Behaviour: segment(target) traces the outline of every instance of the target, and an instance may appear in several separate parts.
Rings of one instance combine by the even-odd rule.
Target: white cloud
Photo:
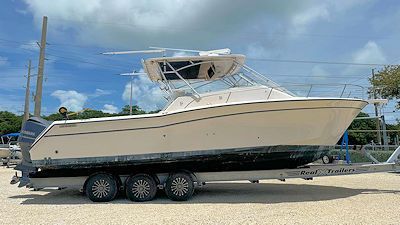
[[[329,11],[328,10],[327,5],[317,5],[317,6],[309,8],[309,9],[298,14],[293,17],[292,21],[294,26],[298,27],[299,26],[304,26],[321,19],[325,20],[329,19],[330,15]]]
[[[0,93],[4,93],[4,91],[15,91],[19,93],[24,93],[23,89],[24,90],[25,90],[24,86],[26,83],[26,79],[23,75],[27,73],[27,70],[22,68],[20,69],[11,69],[6,67],[7,64],[8,66],[8,61],[6,61],[5,67],[1,69],[0,78],[1,78],[3,82],[0,82]]]
[[[17,114],[23,114],[24,106],[24,96],[20,96],[13,94],[6,94],[0,93],[0,100],[1,98],[0,105],[0,111],[8,111]]]
[[[311,4],[305,9],[298,12],[292,16],[291,21],[292,27],[290,32],[299,33],[303,33],[307,30],[309,26],[317,22],[326,21],[331,21],[335,17],[339,17],[343,16],[341,13],[345,12],[357,6],[365,4],[371,0],[357,0],[335,1],[324,1],[311,1]]]
[[[321,67],[323,66],[314,66],[311,70],[311,76],[314,76],[320,78],[318,79],[322,79],[326,77],[329,77],[330,73]]]
[[[245,1],[218,0],[220,1],[206,0],[199,1],[195,0],[150,0],[146,1],[142,0],[133,1],[123,0],[116,1],[96,0],[61,0],[57,1],[49,0],[25,0],[28,11],[32,13],[39,29],[43,15],[47,15],[52,25],[48,29],[57,31],[73,30],[78,40],[92,44],[99,44],[116,48],[121,47],[127,48],[134,46],[138,48],[146,47],[154,44],[170,46],[177,46],[194,45],[198,48],[205,47],[207,40],[218,38],[224,35],[228,35],[232,32],[236,32],[238,27],[246,26],[255,18],[272,16],[284,21],[290,20],[293,15],[306,9],[310,6],[316,4],[309,1],[293,1],[289,3],[284,1],[275,1],[255,0],[250,3]]]
[[[8,63],[8,58],[6,57],[0,56],[0,66],[7,65],[8,65],[9,61]]]
[[[356,51],[353,55],[353,62],[358,63],[384,63],[387,61],[385,56],[382,50],[378,45],[378,44],[373,41],[368,41],[368,43],[366,43],[364,47]]]
[[[133,104],[137,105],[141,108],[146,111],[161,109],[165,105],[166,101],[163,96],[163,94],[161,90],[145,76],[139,76],[134,78],[132,89],[132,94]],[[122,98],[128,105],[130,100],[130,93],[131,87],[129,81],[125,86],[124,91],[122,95]]]
[[[113,92],[109,90],[105,90],[97,88],[96,87],[95,93],[88,95],[91,97],[98,97],[102,96],[109,95]]]
[[[360,63],[383,64],[387,62],[387,59],[383,51],[379,45],[373,41],[368,41],[362,48],[355,50],[351,56],[351,61],[354,63]],[[349,66],[344,70],[343,74],[358,75],[366,72],[365,68],[364,67],[356,66]],[[368,74],[370,70],[368,68],[367,72]]]
[[[32,51],[39,51],[40,49],[37,43],[38,42],[34,40],[30,40],[28,43],[22,44],[19,46],[19,48]]]
[[[104,108],[100,111],[104,111],[102,112],[107,113],[113,114],[118,113],[118,108],[115,106],[110,104],[106,104],[102,107]]]
[[[56,90],[50,95],[57,98],[60,100],[60,106],[62,106],[66,107],[71,111],[78,111],[82,110],[88,98],[87,95],[78,92],[74,90]]]
[[[261,45],[257,43],[253,43],[248,46],[247,45],[246,55],[247,57],[252,58],[265,58],[270,56],[270,53],[266,51],[266,49]]]
[[[16,12],[22,14],[22,15],[26,15],[28,12],[28,11],[20,9],[16,9]]]

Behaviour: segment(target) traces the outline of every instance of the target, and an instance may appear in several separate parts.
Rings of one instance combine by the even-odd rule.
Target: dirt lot
[[[0,167],[0,224],[7,224],[155,224],[172,224],[207,223],[230,224],[400,224],[400,174],[386,173],[318,178],[312,181],[293,179],[285,182],[275,181],[264,181],[259,184],[241,183],[220,183],[208,184],[204,187],[197,190],[195,196],[189,202],[171,202],[161,192],[155,201],[144,203],[137,203],[128,201],[122,196],[110,203],[93,203],[83,196],[76,190],[60,190],[32,191],[9,184],[10,179],[15,171]]]

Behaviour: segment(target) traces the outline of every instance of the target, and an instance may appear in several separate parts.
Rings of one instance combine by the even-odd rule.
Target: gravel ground
[[[285,182],[275,181],[264,181],[258,184],[242,183],[220,183],[208,184],[204,187],[196,190],[195,196],[189,202],[171,202],[161,192],[155,201],[144,203],[137,203],[128,201],[122,196],[110,203],[93,203],[83,196],[76,190],[67,189],[61,190],[32,191],[9,184],[10,179],[15,171],[0,167],[0,224],[172,224],[207,223],[230,224],[400,224],[400,174],[386,173],[317,178],[311,182],[300,179],[292,179]]]

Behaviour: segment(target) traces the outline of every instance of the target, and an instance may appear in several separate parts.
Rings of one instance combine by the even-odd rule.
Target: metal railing
[[[321,83],[315,84],[298,84],[292,83],[294,84],[290,84],[279,86],[270,87],[271,89],[268,95],[268,100],[271,96],[273,90],[282,90],[282,88],[289,90],[297,96],[302,97],[330,97],[351,98],[358,98],[365,99],[365,96],[367,93],[366,87],[360,85],[350,84],[335,84],[329,83],[325,84]]]

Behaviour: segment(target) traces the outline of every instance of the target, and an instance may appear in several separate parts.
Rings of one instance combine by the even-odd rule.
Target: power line
[[[31,45],[35,45],[35,43],[27,42],[18,41],[12,40],[1,38],[0,37],[0,41],[14,43],[20,44]]]
[[[131,27],[136,29],[149,30],[149,28],[154,31],[155,29],[161,30],[165,30],[169,31],[173,30],[178,31],[196,31],[200,32],[209,31],[211,27],[204,28],[181,26],[174,26],[152,25],[148,25],[143,26],[130,23],[120,23],[112,21],[101,21],[89,20],[85,19],[84,21],[71,19],[66,19],[62,18],[52,17],[52,21],[63,21],[72,22],[78,24],[95,24],[111,26],[126,26]],[[246,33],[240,35],[243,36],[288,36],[292,37],[294,36],[313,37],[324,38],[357,39],[397,39],[400,37],[397,35],[386,36],[366,35],[356,35],[340,34],[334,33],[336,34],[311,33],[295,32],[291,31],[290,33],[280,32],[273,32],[275,33],[267,32],[254,32],[246,31]],[[227,26],[231,28],[236,28],[235,24],[231,26]]]
[[[255,58],[249,57],[251,58],[246,58],[247,60],[260,61],[282,62],[285,63],[287,62],[292,63],[300,63],[319,64],[324,64],[341,65],[345,65],[364,66],[385,66],[388,64],[369,63],[361,63],[343,62],[325,61],[321,61],[303,60],[297,60],[281,59],[277,59],[259,58]]]
[[[101,56],[98,52],[94,53],[90,53],[84,56],[84,54],[82,54],[82,52],[67,50],[50,47],[50,49],[49,47],[50,52],[61,52],[68,53],[66,54],[76,57],[74,56],[80,55],[78,56],[83,56],[87,58],[96,58],[92,56],[97,56],[102,58],[103,59],[112,60],[117,62],[132,63],[132,61],[128,61],[123,59],[124,58],[118,57],[111,57],[105,58],[102,54]],[[85,51],[84,53],[86,53]]]
[[[289,77],[301,77],[301,78],[305,77],[309,78],[308,77],[328,78],[328,79],[333,78],[353,78],[355,79],[362,78],[360,79],[369,78],[364,75],[356,75],[358,76],[352,75],[347,75],[335,76],[317,75],[299,74],[282,74],[266,73],[265,76],[272,76]]]
[[[92,46],[78,45],[63,43],[52,42],[50,43],[47,42],[47,45],[63,46],[74,47],[80,48],[93,49],[105,49],[107,48],[96,47]],[[37,44],[30,41],[18,41],[1,38],[0,37],[0,42],[6,42],[13,43],[17,44],[24,45],[36,46]]]
[[[299,74],[295,75],[277,74],[269,74],[263,76],[270,77],[275,76],[290,77],[307,78],[318,77],[331,79],[342,78],[352,78],[352,77],[348,77],[344,76],[343,77],[339,76],[330,76],[328,77],[320,75],[321,76],[315,75]],[[300,84],[308,84],[310,83],[305,83],[287,82],[278,82],[281,83]],[[16,67],[13,69],[26,69],[23,67]],[[323,85],[327,83],[320,83],[322,84],[317,83],[313,83],[313,84],[318,85]],[[348,85],[353,84],[353,82],[349,83],[347,83]],[[334,84],[337,85],[345,85],[343,84]],[[63,72],[67,72],[69,71],[65,71]],[[357,77],[353,77],[354,78],[356,78]],[[2,76],[5,77],[7,76]]]
[[[77,48],[86,49],[103,49],[101,50],[108,49],[106,48],[91,46],[80,45],[70,44],[62,43],[52,42],[48,44],[51,46],[64,46]]]
[[[343,65],[364,66],[385,66],[389,64],[375,63],[362,63],[346,62],[326,61],[306,60],[298,60],[284,59],[280,59],[260,58],[248,57],[247,60],[260,61],[280,62],[285,63],[299,63],[318,64],[322,64],[339,65]],[[96,47],[92,47],[81,45],[75,45],[59,43],[51,43],[50,45],[71,46],[77,47],[80,48],[101,49],[106,49],[104,48]],[[0,40],[17,43],[22,44],[26,44],[31,45],[33,44],[28,42],[14,41],[0,38]]]
[[[67,57],[59,55],[47,53],[47,55],[53,56],[69,60],[71,60],[87,64],[95,65],[100,66],[104,68],[105,68],[117,71],[116,70],[118,69],[118,71],[122,69],[125,70],[126,68],[116,66],[106,65],[101,64],[84,60],[82,60],[74,58]]]
[[[25,69],[27,68],[21,67],[10,67],[2,66],[2,70],[18,70]]]

